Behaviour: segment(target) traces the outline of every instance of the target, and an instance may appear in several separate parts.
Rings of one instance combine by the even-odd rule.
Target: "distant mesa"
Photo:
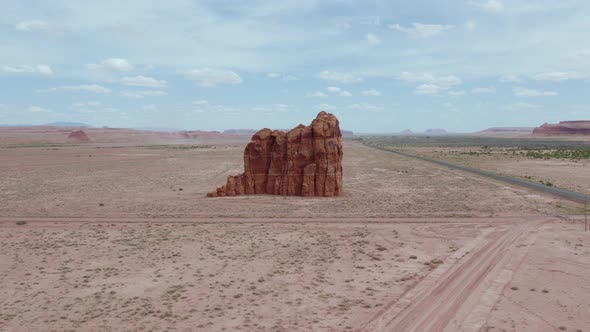
[[[260,130],[253,135],[244,152],[244,173],[236,176],[228,176],[226,184],[207,194],[210,197],[262,194],[293,196],[338,196],[342,194],[342,146],[341,139],[342,135],[337,117],[322,110],[309,126],[300,125],[287,132],[265,128]]]
[[[258,130],[252,129],[228,129],[223,132],[224,135],[245,135],[250,136],[254,135],[257,131]]]
[[[427,129],[425,132],[425,134],[436,135],[440,135],[447,134],[447,131],[444,129],[437,128],[433,128],[431,129]]]
[[[341,130],[342,137],[353,137],[354,135],[353,131],[347,130]]]
[[[50,123],[44,125],[46,126],[61,127],[69,127],[86,128],[90,127],[90,126],[84,123],[76,122],[54,122]]]
[[[244,135],[251,136],[255,134],[256,134],[257,130],[253,129],[228,129],[223,132],[224,135]],[[353,137],[354,135],[353,131],[347,130],[341,130],[342,137]],[[280,130],[288,131],[288,129],[282,129]]]
[[[403,130],[402,132],[399,133],[402,135],[411,135],[415,134],[409,129],[405,129],[407,130]]]
[[[550,124],[546,123],[541,126],[534,129],[532,134],[535,136],[590,136],[590,120],[584,120],[582,121],[563,121],[556,124]]]
[[[532,127],[493,127],[481,131],[478,133],[491,134],[512,133],[530,134],[532,133],[534,128]]]
[[[196,130],[194,131],[181,131],[177,133],[181,138],[186,139],[211,138],[219,138],[224,136],[219,132],[217,131],[204,131]]]
[[[89,142],[91,141],[87,135],[83,130],[78,130],[71,132],[68,137],[68,138],[70,141],[81,142]]]

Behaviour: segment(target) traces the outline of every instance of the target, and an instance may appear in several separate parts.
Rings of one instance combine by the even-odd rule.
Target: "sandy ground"
[[[211,199],[205,197],[205,193],[225,182],[226,176],[242,172],[242,144],[231,144],[125,146],[88,144],[84,146],[0,148],[0,202],[0,216],[75,217],[89,216],[100,217],[302,217],[378,217],[483,216],[533,212],[553,208],[557,201],[532,192],[408,158],[401,158],[354,143],[345,142],[344,179],[345,193],[343,197],[322,199],[314,198],[263,196],[247,196]]]
[[[344,177],[346,196],[328,199],[266,196],[204,198],[204,194],[224,181],[227,175],[241,172],[241,143],[209,142],[200,144],[142,146],[95,143],[76,146],[48,146],[4,147],[0,154],[0,331],[161,331],[460,331],[520,331],[589,330],[588,308],[589,286],[572,287],[586,283],[590,274],[590,233],[579,233],[580,225],[552,215],[578,209],[578,205],[501,183],[373,149],[352,142],[345,142]]]
[[[428,148],[406,148],[407,152],[419,154],[425,156],[439,158],[452,162],[485,170],[497,173],[521,178],[536,182],[542,181],[546,182],[550,182],[557,187],[590,194],[590,160],[548,159],[550,160],[529,158],[522,156],[505,155],[497,150],[490,155],[469,155],[464,153],[472,151],[481,153],[483,150],[479,148],[452,148],[430,147]]]

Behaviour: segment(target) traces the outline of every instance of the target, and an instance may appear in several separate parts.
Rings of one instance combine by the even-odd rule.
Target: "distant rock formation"
[[[223,131],[224,136],[225,135],[246,135],[250,136],[254,135],[257,131],[258,130],[252,129],[228,129]],[[341,130],[342,137],[353,137],[354,135],[353,131],[347,130]],[[278,129],[281,130],[288,131],[288,129]]]
[[[228,130],[224,130],[223,134],[228,135],[246,135],[250,136],[255,134],[257,131],[254,129],[226,129]]]
[[[550,124],[546,123],[541,126],[534,129],[532,134],[535,136],[575,136],[573,135],[582,136],[590,136],[590,121],[563,121],[556,124]]]
[[[413,132],[409,129],[405,129],[407,130],[403,130],[401,133],[400,131],[400,135],[413,135]]]
[[[534,128],[530,127],[493,127],[481,131],[478,133],[487,133],[491,134],[500,133],[514,133],[531,134]]]
[[[438,135],[447,134],[447,131],[444,129],[434,128],[432,129],[428,129],[424,132],[427,134],[434,135]]]
[[[72,132],[71,132],[68,137],[69,140],[79,142],[90,142],[90,140],[86,133],[82,130],[77,130]]]
[[[299,196],[339,196],[342,192],[342,153],[341,133],[338,120],[334,115],[321,111],[309,126],[300,125],[286,132],[265,128],[253,135],[244,152],[244,173],[236,176],[229,176],[225,185],[206,195],[210,197],[261,194]]]
[[[205,131],[195,130],[193,131],[181,131],[176,133],[180,138],[187,139],[208,138],[220,138],[224,136],[219,132],[217,131]]]
[[[353,137],[354,135],[353,131],[347,130],[341,130],[342,137]]]

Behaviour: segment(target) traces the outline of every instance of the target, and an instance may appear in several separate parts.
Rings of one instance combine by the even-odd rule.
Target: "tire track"
[[[484,291],[509,262],[516,248],[515,243],[525,238],[539,223],[534,220],[523,220],[523,222],[495,230],[485,236],[485,241],[440,276],[436,282],[418,292],[408,292],[405,297],[388,305],[371,320],[364,325],[362,331],[401,331],[408,332],[443,331],[460,311],[471,311],[464,307],[470,298],[481,296]],[[419,283],[416,287],[420,287]]]

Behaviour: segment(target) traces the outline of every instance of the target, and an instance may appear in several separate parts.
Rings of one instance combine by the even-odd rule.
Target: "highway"
[[[477,169],[430,158],[422,157],[398,151],[374,146],[365,143],[366,146],[403,156],[420,160],[436,164],[443,166],[468,172],[508,183],[525,187],[550,194],[572,201],[584,204],[584,203],[587,198],[584,194],[572,191],[548,186],[542,184],[511,177],[484,171]]]

